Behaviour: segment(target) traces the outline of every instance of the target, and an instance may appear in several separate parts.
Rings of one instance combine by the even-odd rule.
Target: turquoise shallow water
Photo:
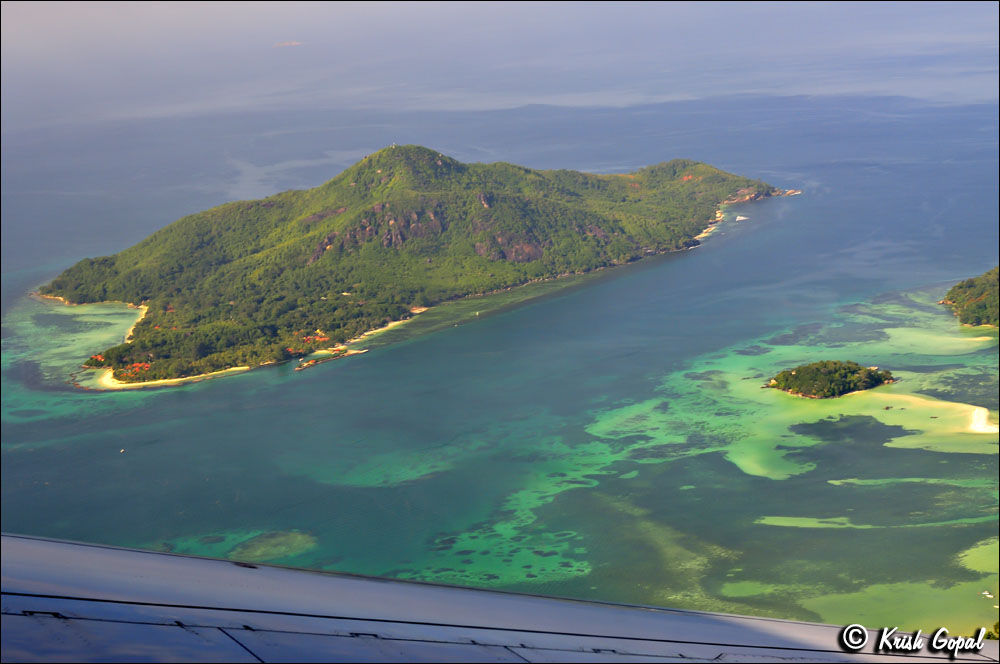
[[[947,624],[953,632],[996,621],[996,611],[980,591],[997,592],[997,331],[962,327],[936,303],[954,280],[989,269],[997,261],[995,117],[984,110],[979,125],[936,125],[936,142],[918,156],[925,126],[915,120],[874,137],[859,130],[850,136],[858,155],[833,154],[818,142],[807,160],[797,144],[774,144],[772,183],[806,190],[803,195],[730,209],[750,219],[726,223],[700,248],[604,272],[520,304],[475,316],[470,303],[441,309],[372,343],[370,352],[297,373],[285,365],[183,387],[123,393],[87,392],[67,384],[81,359],[118,339],[137,314],[117,304],[81,308],[19,298],[3,314],[3,530],[343,571],[606,600],[840,622],[879,621],[911,629]],[[820,358],[847,359],[891,369],[900,382],[835,400],[807,400],[759,387],[778,370]],[[983,150],[983,125],[994,148]],[[944,170],[934,151],[949,154]]]

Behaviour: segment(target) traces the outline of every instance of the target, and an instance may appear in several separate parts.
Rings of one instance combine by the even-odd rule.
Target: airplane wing
[[[873,653],[874,632],[861,653],[840,648],[840,626],[752,617],[582,601],[285,568],[13,535],[2,535],[2,661],[210,661],[214,662],[331,661],[485,662],[872,661],[904,661],[904,656]],[[997,641],[992,641],[978,653],[961,654],[957,661],[998,661]],[[949,654],[924,651],[906,657],[905,661],[945,661]]]

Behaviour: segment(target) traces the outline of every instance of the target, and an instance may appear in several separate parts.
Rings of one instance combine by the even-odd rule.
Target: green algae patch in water
[[[229,552],[243,543],[265,533],[260,530],[230,530],[192,535],[187,535],[147,544],[143,547],[153,550],[183,554],[219,558],[225,558]]]
[[[557,499],[563,492],[593,488],[599,484],[597,476],[615,473],[607,467],[626,458],[626,454],[598,441],[569,446],[559,437],[538,440],[533,446],[534,458],[525,467],[520,482],[521,488],[506,497],[490,519],[473,529],[441,536],[434,540],[432,550],[436,554],[433,566],[425,560],[424,571],[405,570],[397,575],[404,578],[459,584],[507,586],[514,584],[532,585],[555,582],[589,574],[592,568],[586,557],[587,551],[576,532],[569,530],[551,532],[535,527],[537,509]]]
[[[614,486],[603,486],[600,490],[565,494],[559,501],[541,510],[546,521],[554,526],[565,518],[569,510],[574,515],[587,514],[589,527],[583,533],[591,559],[602,563],[593,565],[590,574],[574,583],[554,583],[543,586],[544,593],[556,595],[568,595],[567,588],[573,588],[572,596],[652,605],[773,616],[784,615],[774,607],[748,604],[737,598],[722,597],[714,590],[713,573],[720,568],[729,569],[742,552],[716,543],[710,533],[698,534],[670,525],[664,517],[671,513],[669,497],[658,498],[639,493],[643,505],[617,492]],[[529,590],[524,586],[514,586],[519,590]]]
[[[980,542],[957,555],[957,559],[960,565],[970,570],[987,574],[993,573],[995,575],[997,571],[997,562],[1000,557],[1000,541],[996,536]]]
[[[864,529],[875,528],[879,526],[864,524],[855,524],[847,517],[830,517],[822,518],[778,516],[764,516],[757,519],[755,523],[761,525],[800,528],[843,528]]]
[[[601,493],[597,497],[628,523],[628,546],[647,552],[649,560],[648,566],[657,571],[651,571],[645,581],[648,595],[653,599],[653,603],[660,606],[686,606],[692,608],[720,607],[712,610],[736,611],[742,608],[735,604],[720,606],[719,600],[711,595],[705,588],[705,578],[710,569],[719,564],[737,558],[736,552],[665,524],[650,510],[633,504],[623,498]]]
[[[248,530],[231,530],[195,535],[190,535],[157,542],[144,548],[176,553],[251,562],[290,563],[298,557],[314,550],[318,546],[317,538],[312,534],[296,530],[276,531]]]
[[[974,335],[966,328],[957,330],[957,334],[951,331],[946,332],[906,327],[908,328],[887,328],[883,331],[888,337],[887,344],[902,348],[906,348],[913,354],[935,356],[946,356],[963,355],[990,347],[996,342],[996,336],[988,334],[988,330],[978,330]]]
[[[757,581],[737,581],[724,583],[719,590],[720,594],[726,597],[737,599],[742,598],[758,598],[779,595],[787,597],[806,596],[815,593],[815,587],[807,585],[770,584]]]
[[[280,531],[263,533],[242,542],[227,553],[228,558],[235,560],[258,562],[273,561],[294,557],[315,548],[317,544],[316,537],[307,533],[295,531]]]

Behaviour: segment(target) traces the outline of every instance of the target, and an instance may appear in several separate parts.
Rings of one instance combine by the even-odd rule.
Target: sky
[[[112,120],[260,110],[311,109],[485,110],[544,104],[571,106],[620,106],[737,94],[793,95],[856,94],[898,95],[945,103],[998,101],[998,3],[420,3],[174,3],[2,2],[2,131]]]

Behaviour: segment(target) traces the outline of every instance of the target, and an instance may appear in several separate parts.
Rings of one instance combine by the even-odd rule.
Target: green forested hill
[[[778,192],[765,183],[725,173],[705,164],[678,159],[622,175],[596,175],[570,171],[540,171],[504,163],[467,165],[420,146],[394,146],[370,155],[325,184],[310,190],[285,192],[261,200],[230,203],[180,219],[135,246],[112,256],[82,260],[40,291],[76,303],[114,300],[149,305],[149,312],[134,330],[134,341],[105,351],[90,363],[115,367],[118,379],[140,380],[191,375],[233,366],[279,360],[342,341],[409,314],[410,308],[521,284],[532,280],[632,261],[644,255],[691,247],[721,202],[761,198]]]
[[[950,289],[942,302],[951,306],[962,323],[974,325],[990,325],[997,326],[1000,321],[1000,298],[998,298],[998,275],[1000,267],[995,267],[982,275],[962,281]]]

